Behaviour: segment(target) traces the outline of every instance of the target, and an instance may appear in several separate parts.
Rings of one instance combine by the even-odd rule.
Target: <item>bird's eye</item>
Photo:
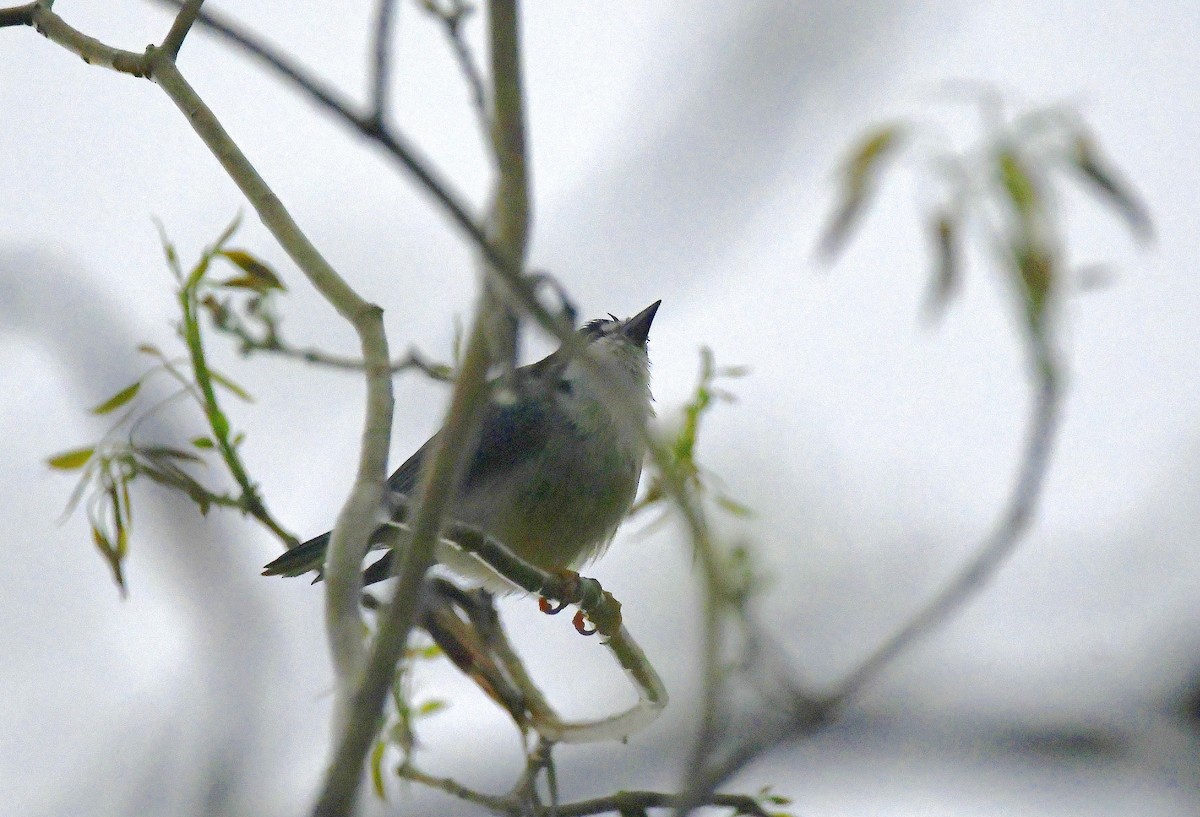
[[[563,394],[570,395],[573,391],[573,384],[568,380],[562,379],[557,382],[557,390]]]

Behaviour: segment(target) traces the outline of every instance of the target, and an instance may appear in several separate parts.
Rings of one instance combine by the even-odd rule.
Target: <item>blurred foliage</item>
[[[681,409],[682,419],[677,432],[666,443],[672,475],[689,490],[701,497],[708,495],[719,508],[735,516],[746,517],[753,513],[748,507],[729,496],[718,477],[700,465],[696,456],[701,420],[719,402],[736,403],[736,394],[717,385],[718,381],[740,378],[749,374],[749,368],[744,366],[716,366],[714,352],[708,347],[702,347],[700,352],[701,364],[696,386],[691,396]],[[653,506],[660,505],[665,508],[670,502],[664,473],[653,473],[640,499],[634,503],[627,515],[631,517]]]
[[[934,123],[891,122],[870,128],[847,153],[838,175],[838,191],[833,213],[817,248],[823,257],[832,258],[841,252],[871,203],[884,176],[906,152],[922,162],[938,191],[923,217],[934,261],[926,311],[937,319],[959,289],[964,245],[971,235],[980,235],[985,250],[993,254],[1017,295],[1020,322],[1037,367],[1049,378],[1054,370],[1048,315],[1070,275],[1068,265],[1064,232],[1059,222],[1061,185],[1066,177],[1078,182],[1123,219],[1138,243],[1152,240],[1151,222],[1144,205],[1102,153],[1093,134],[1075,112],[1060,106],[1038,107],[1007,117],[997,94],[987,89],[979,95],[985,116],[980,139],[963,150],[948,147]]]
[[[449,706],[448,701],[440,698],[427,698],[414,703],[413,675],[418,662],[435,660],[443,656],[443,651],[435,644],[429,642],[424,644],[410,645],[398,667],[393,681],[391,693],[392,708],[388,712],[388,721],[378,734],[369,757],[370,774],[375,794],[382,800],[386,800],[385,767],[390,748],[396,748],[400,754],[400,766],[410,766],[414,749],[417,745],[416,726],[418,721],[443,711]]]

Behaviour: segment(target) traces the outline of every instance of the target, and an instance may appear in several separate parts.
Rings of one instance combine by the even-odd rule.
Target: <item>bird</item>
[[[590,354],[604,364],[610,376],[597,376],[595,370],[561,348],[535,363],[515,369],[509,377],[492,381],[493,395],[484,411],[474,451],[460,478],[450,517],[455,521],[479,529],[531,564],[548,571],[576,570],[603,554],[634,501],[646,452],[644,426],[653,414],[647,346],[650,328],[661,303],[660,299],[627,320],[610,315],[587,323],[577,331]],[[479,559],[462,550],[440,542],[436,559],[458,577],[492,592],[511,593],[516,587]],[[299,576],[323,567],[330,536],[328,531],[293,548],[263,568],[263,575]],[[390,496],[404,500],[414,495],[423,463],[434,449],[436,434],[395,470],[386,483]],[[388,578],[391,551],[366,571],[364,584]],[[386,523],[372,535],[372,549],[389,547]]]

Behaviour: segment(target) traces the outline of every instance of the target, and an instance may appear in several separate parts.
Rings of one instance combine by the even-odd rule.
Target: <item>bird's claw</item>
[[[564,601],[553,603],[543,596],[539,600],[539,610],[543,613],[549,615],[555,615],[559,613],[569,605]]]
[[[588,620],[586,615],[583,610],[579,610],[573,618],[572,623],[579,634],[586,636],[594,635],[598,632],[599,628],[595,626],[588,628],[587,624]]]

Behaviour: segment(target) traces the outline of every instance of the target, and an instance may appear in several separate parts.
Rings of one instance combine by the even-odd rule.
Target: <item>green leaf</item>
[[[448,705],[446,701],[439,699],[430,699],[417,706],[415,713],[418,716],[426,716],[434,714],[445,709]]]
[[[157,217],[153,217],[153,221],[157,230],[167,263],[177,282],[182,281],[182,273],[175,247],[169,239],[166,233],[165,228],[161,221]]]
[[[287,290],[271,267],[247,251],[241,249],[221,250],[217,254],[240,268],[247,275],[223,281],[221,285],[227,287],[250,289],[258,292],[265,293],[273,289],[284,291]]]
[[[252,395],[244,388],[228,377],[215,370],[210,368],[208,371],[210,377],[213,381],[244,401],[250,403],[254,402]]]
[[[92,529],[93,541],[108,565],[122,596],[126,596],[127,590],[124,578],[122,561],[124,554],[122,545],[122,552],[118,552],[118,547],[113,545],[108,538],[94,523]]]
[[[1017,275],[1026,300],[1026,315],[1030,328],[1035,335],[1040,334],[1045,311],[1054,282],[1054,260],[1050,253],[1036,247],[1018,246],[1013,249]]]
[[[381,738],[376,740],[370,756],[370,769],[373,788],[377,797],[386,801],[386,794],[383,773],[383,760],[387,745],[386,741]]]
[[[242,216],[240,210],[230,223],[220,235],[208,253],[211,254],[220,251],[236,232],[239,229]]]
[[[88,411],[95,415],[105,415],[123,406],[131,401],[137,394],[141,386],[141,379],[129,385],[99,404],[93,407]]]
[[[836,255],[861,217],[883,166],[883,160],[891,155],[903,142],[908,130],[902,123],[888,123],[866,132],[843,162],[840,183],[840,197],[833,217],[820,242],[819,251],[826,259]]]
[[[203,280],[208,270],[210,261],[207,255],[201,257],[189,274],[182,289],[183,293],[193,292]]]
[[[59,470],[76,470],[83,467],[91,458],[95,451],[95,447],[82,447],[57,454],[47,459],[47,464],[52,468]]]
[[[214,443],[209,437],[203,436],[198,436],[200,437],[193,438],[191,442],[193,446],[203,449],[210,449],[214,448]]]
[[[1011,147],[1005,147],[999,151],[996,157],[996,163],[1002,184],[1009,199],[1021,219],[1033,219],[1040,202],[1040,198],[1035,183],[1018,154]]]
[[[228,419],[225,414],[218,409],[214,408],[209,414],[210,423],[214,432],[219,439],[227,439],[230,431],[230,427]]]
[[[419,647],[410,648],[408,652],[410,658],[422,660],[431,660],[439,658],[443,655],[442,649],[436,644],[431,644]]]
[[[716,496],[715,500],[716,504],[724,510],[734,516],[742,518],[748,518],[754,515],[753,511],[747,506],[739,502],[724,494]]]

